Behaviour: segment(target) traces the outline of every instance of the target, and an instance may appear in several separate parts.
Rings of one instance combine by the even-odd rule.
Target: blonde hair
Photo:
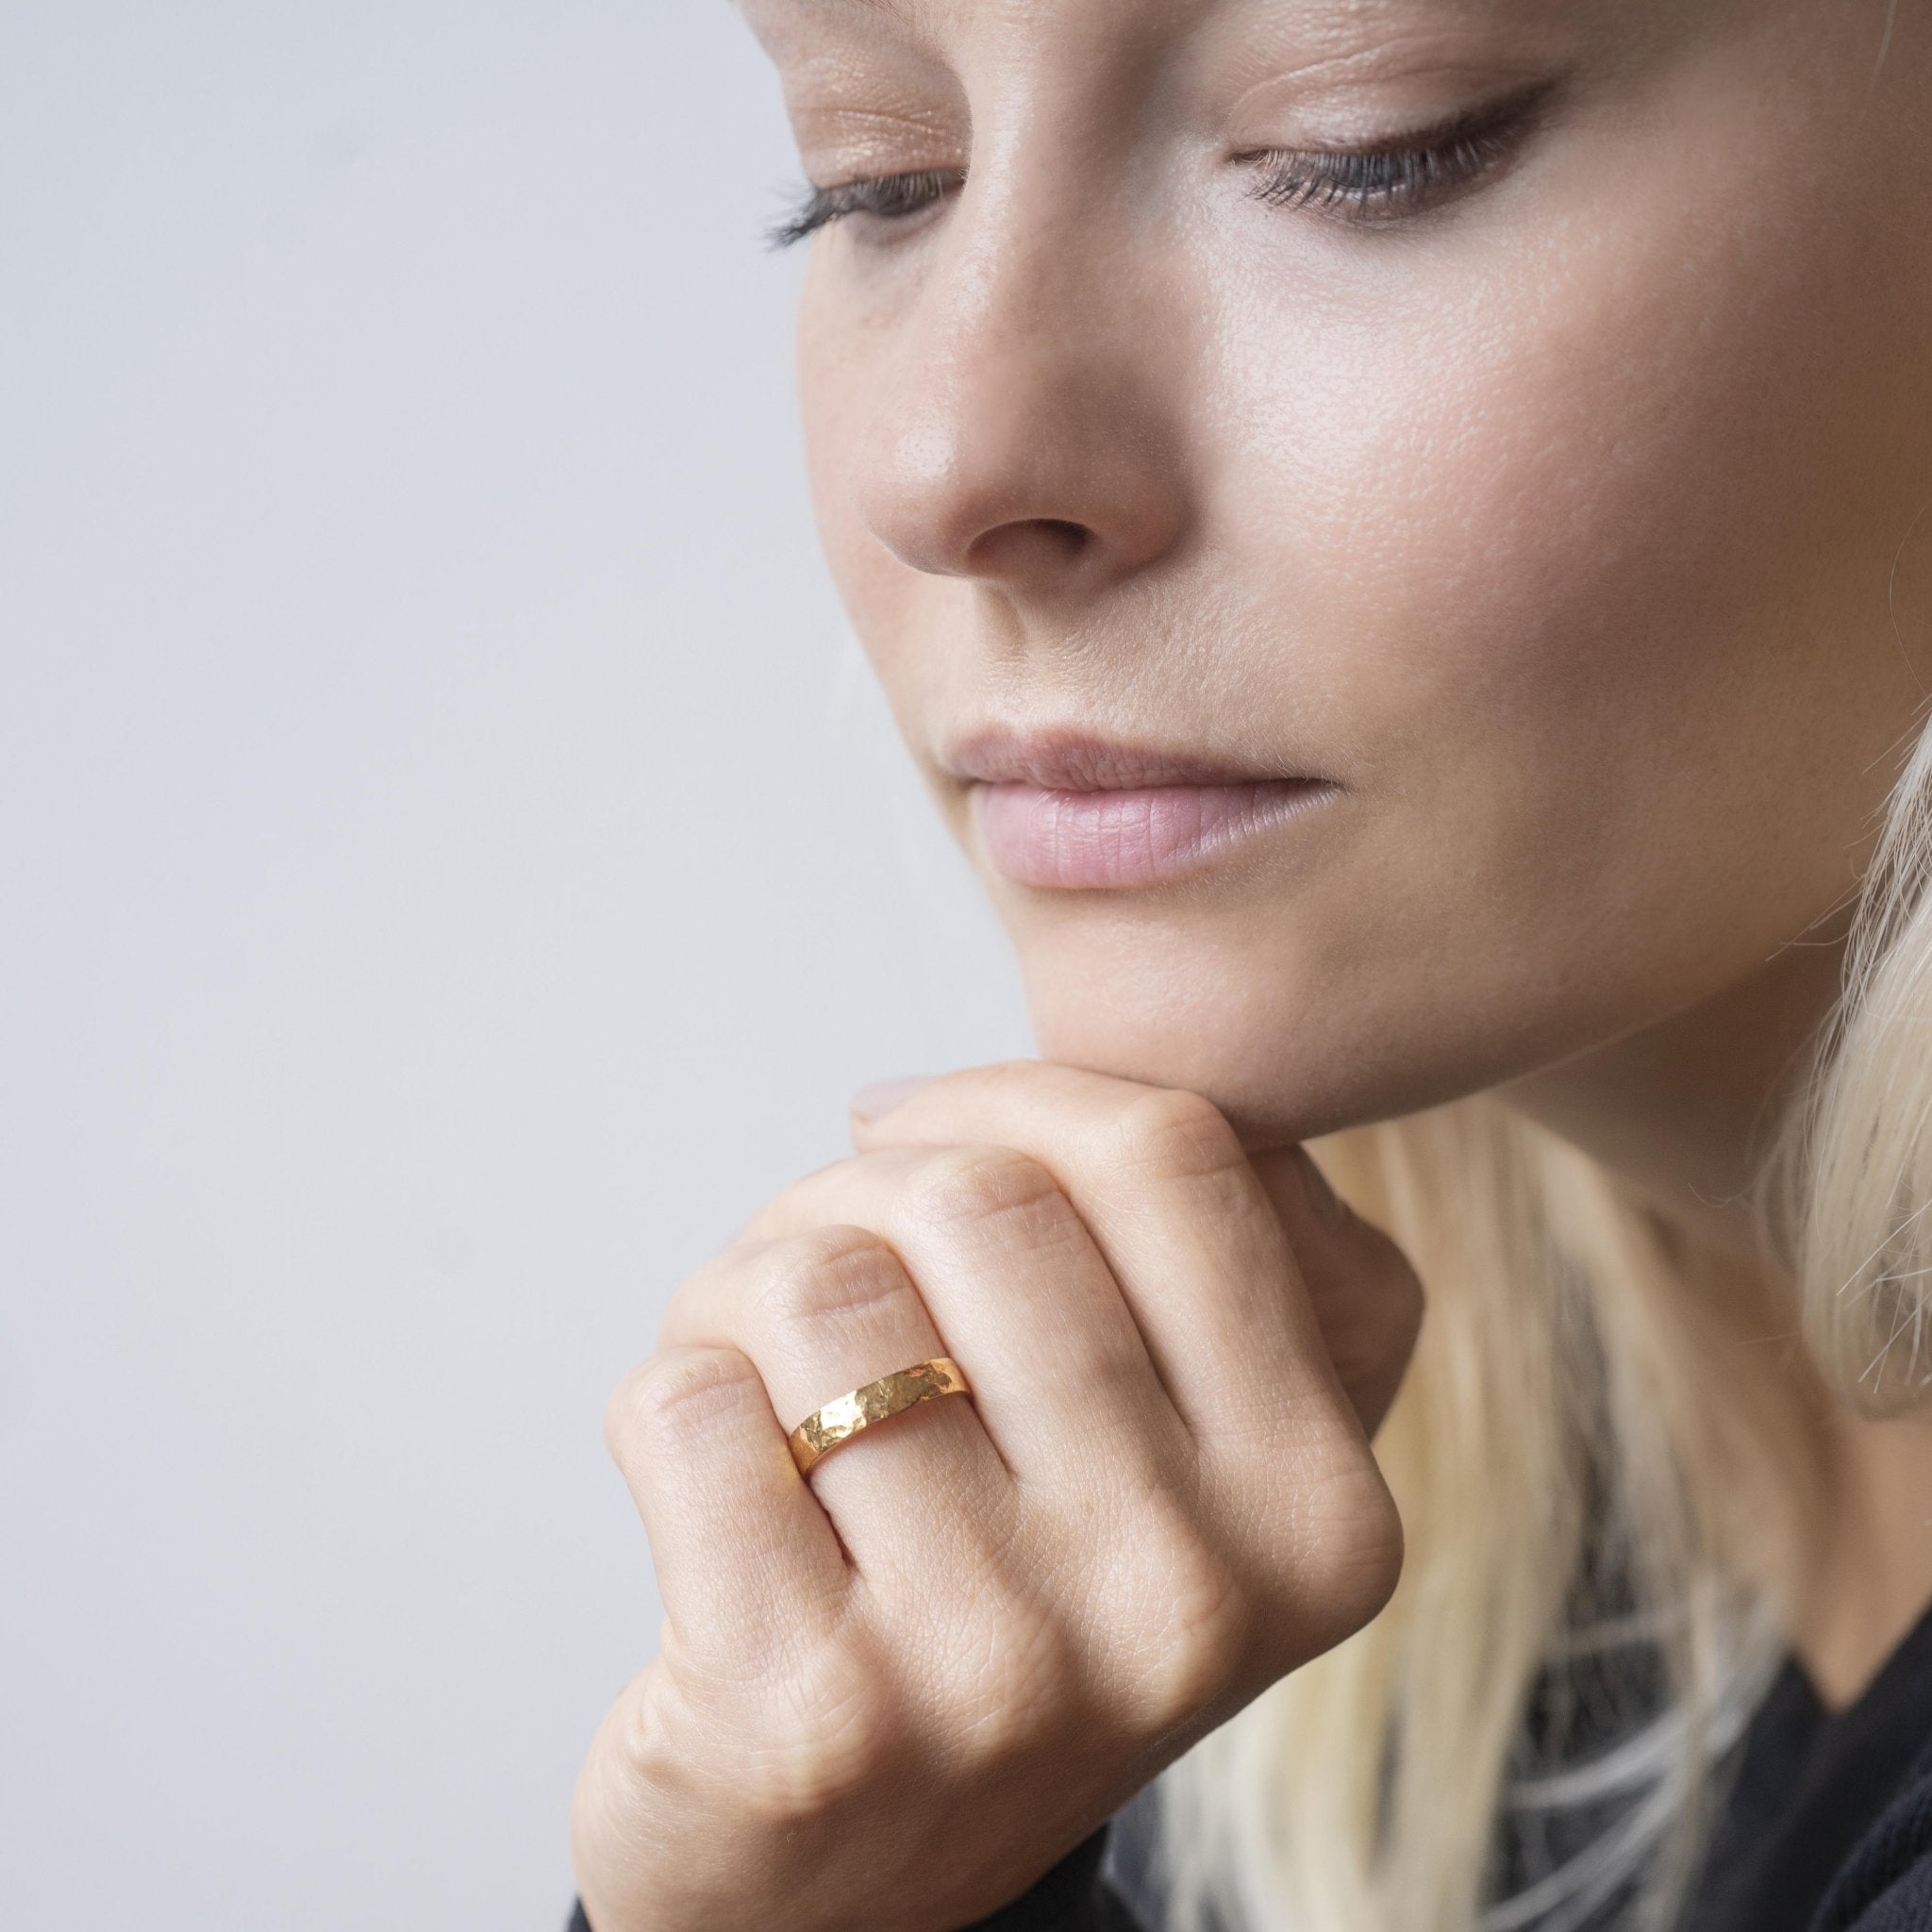
[[[1428,1292],[1422,1341],[1376,1449],[1404,1514],[1408,1554],[1396,1597],[1367,1630],[1266,1691],[1156,1780],[1156,1859],[1173,1932],[1560,1932],[1605,1909],[1629,1928],[1669,1926],[1693,1876],[1719,1791],[1714,1775],[1784,1655],[1801,1557],[1815,1528],[1822,1437],[1806,1429],[1835,1399],[1867,1414],[1897,1412],[1927,1382],[1926,1287],[1932,1269],[1932,1055],[1919,1033],[1932,1019],[1932,734],[1924,729],[1890,795],[1853,911],[1840,996],[1811,1043],[1748,1201],[1761,1253],[1797,1291],[1789,1320],[1768,1324],[1748,1262],[1690,1243],[1606,1169],[1488,1094],[1310,1143],[1345,1200],[1406,1247]],[[1599,1738],[1564,1749],[1578,1681],[1617,1682],[1615,1658],[1652,1693]],[[1508,1870],[1498,1852],[1508,1834],[1559,1849]],[[1817,1392],[1793,1418],[1792,1383]]]

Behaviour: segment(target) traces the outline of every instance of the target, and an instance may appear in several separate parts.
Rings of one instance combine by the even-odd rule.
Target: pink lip
[[[1017,884],[1068,889],[1143,887],[1186,873],[1334,795],[1341,788],[1313,774],[1261,773],[1191,751],[1112,741],[1074,729],[1045,729],[1027,734],[996,725],[955,741],[941,762],[954,775],[973,781],[972,803],[982,841],[994,864]]]
[[[1324,780],[1295,779],[1212,784],[1184,784],[1091,791],[1048,788],[1019,781],[975,784],[973,794],[981,837],[995,865],[1014,882],[1034,887],[1118,889],[1151,885],[1187,871],[1314,806],[1336,790]]]

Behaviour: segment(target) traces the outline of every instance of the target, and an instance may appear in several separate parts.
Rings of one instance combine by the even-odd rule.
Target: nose
[[[1161,296],[1158,272],[1139,273],[1121,237],[1105,238],[1089,212],[1029,220],[1017,192],[974,204],[969,183],[927,246],[922,282],[878,342],[885,365],[858,462],[858,507],[871,530],[898,560],[922,573],[977,580],[1030,600],[1089,593],[1145,570],[1174,548],[1187,525],[1189,508],[1177,426],[1184,419],[1185,330]]]

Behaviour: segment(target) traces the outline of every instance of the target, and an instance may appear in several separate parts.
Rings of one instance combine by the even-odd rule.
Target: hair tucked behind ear
[[[1786,1361],[1782,1402],[1759,1366],[1777,1341],[1738,1327],[1750,1282],[1743,1263],[1690,1245],[1599,1165],[1487,1094],[1312,1143],[1339,1192],[1406,1247],[1429,1295],[1422,1341],[1377,1448],[1406,1522],[1407,1562],[1395,1599],[1369,1629],[1271,1689],[1158,1780],[1157,1880],[1169,1894],[1171,1932],[1561,1932],[1602,1911],[1628,1928],[1669,1926],[1694,1874],[1715,1796],[1714,1773],[1784,1654],[1797,1565],[1815,1524],[1817,1446],[1790,1379],[1872,1412],[1912,1402],[1932,1376],[1932,733],[1924,733],[1895,788],[1855,908],[1843,988],[1771,1145],[1753,1201],[1761,1245],[1799,1285],[1804,1356]],[[1604,1697],[1621,1684],[1629,1701],[1605,1729]]]

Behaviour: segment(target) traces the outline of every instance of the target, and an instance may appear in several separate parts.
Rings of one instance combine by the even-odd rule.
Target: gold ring
[[[875,1379],[813,1411],[789,1433],[791,1454],[801,1474],[806,1474],[824,1454],[869,1425],[933,1397],[953,1393],[973,1393],[958,1363],[947,1356],[929,1359]]]

